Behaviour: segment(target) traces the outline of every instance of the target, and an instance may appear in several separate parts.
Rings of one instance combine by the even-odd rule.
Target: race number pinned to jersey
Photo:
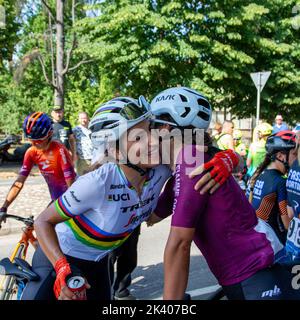
[[[294,255],[300,256],[300,219],[295,217],[290,221],[289,228],[287,238],[286,250]]]

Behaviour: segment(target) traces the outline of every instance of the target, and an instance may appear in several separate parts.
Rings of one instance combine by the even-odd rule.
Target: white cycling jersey
[[[119,166],[113,163],[106,163],[96,170],[80,177],[73,184],[64,194],[55,201],[55,207],[57,211],[66,221],[56,225],[56,231],[60,246],[64,254],[86,260],[98,261],[108,254],[112,250],[119,246],[129,237],[133,230],[149,217],[156,207],[159,196],[164,184],[171,174],[171,172],[167,166],[161,165],[150,170],[146,177],[142,192],[139,197],[134,188],[127,179]]]

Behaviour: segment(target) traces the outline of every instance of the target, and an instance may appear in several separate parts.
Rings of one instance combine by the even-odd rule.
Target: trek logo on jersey
[[[82,201],[80,200],[75,196],[75,192],[74,191],[70,191],[70,193],[72,197],[76,202],[80,203]]]
[[[112,194],[108,195],[108,200],[111,201],[125,201],[130,200],[130,198],[129,194]]]
[[[110,186],[110,190],[121,189],[125,188],[125,185],[124,184],[114,185],[113,184]]]
[[[280,293],[282,293],[280,288],[275,285],[274,289],[273,289],[263,292],[261,297],[263,298],[268,297],[278,296],[282,294]]]
[[[121,208],[122,212],[122,213],[131,212],[138,209],[143,207],[147,205],[154,200],[155,200],[155,194],[153,194],[152,197],[133,205],[132,206],[124,207]]]
[[[62,159],[65,165],[66,163],[67,165],[67,159],[65,154],[64,149],[60,148],[59,151],[62,157]]]
[[[40,169],[44,170],[48,168],[49,166],[50,168],[50,164],[49,160],[44,161],[39,163],[42,165],[42,168]]]
[[[124,227],[125,228],[133,224],[140,223],[150,216],[153,210],[150,207],[150,209],[138,216],[135,215],[137,214],[133,214],[130,218],[128,222]]]
[[[160,96],[156,98],[155,102],[170,100],[174,100],[175,99],[175,95],[169,95],[165,96]]]

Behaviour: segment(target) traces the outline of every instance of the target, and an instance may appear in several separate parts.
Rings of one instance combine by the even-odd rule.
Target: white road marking
[[[192,296],[190,297],[195,297],[207,294],[212,293],[218,290],[221,287],[218,285],[213,285],[215,286],[210,286],[193,290],[189,291],[186,292]],[[163,298],[162,296],[155,299],[153,300],[162,300]]]

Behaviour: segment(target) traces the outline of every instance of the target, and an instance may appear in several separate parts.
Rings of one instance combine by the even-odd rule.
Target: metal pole
[[[257,92],[257,107],[256,122],[256,127],[259,123],[260,113],[260,101],[261,85],[261,73],[259,73],[259,80]]]

